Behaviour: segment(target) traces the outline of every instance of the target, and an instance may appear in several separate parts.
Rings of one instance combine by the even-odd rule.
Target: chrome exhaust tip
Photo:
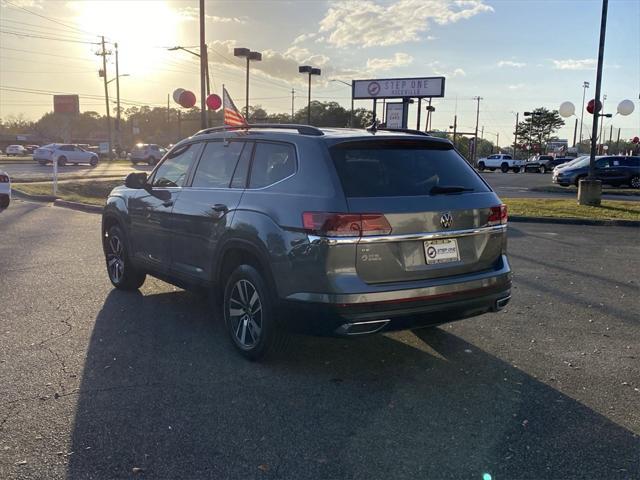
[[[352,336],[376,333],[386,326],[390,321],[390,319],[385,319],[381,320],[377,320],[360,322],[346,323],[336,329],[336,333],[340,335]]]
[[[511,295],[508,296],[497,300],[495,304],[495,311],[499,311],[503,309],[509,302],[511,298]]]

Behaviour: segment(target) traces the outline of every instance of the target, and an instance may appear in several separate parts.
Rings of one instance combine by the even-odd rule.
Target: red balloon
[[[179,98],[179,102],[178,102],[182,107],[187,108],[192,108],[196,103],[196,97],[194,93],[190,91],[183,91]]]
[[[222,102],[220,97],[219,96],[215,94],[210,94],[206,99],[206,103],[207,107],[211,110],[218,110],[221,106]]]
[[[586,109],[588,112],[588,113],[592,114],[594,113],[595,99],[593,99],[588,102]],[[599,112],[600,112],[602,108],[602,104],[599,100],[598,102],[596,111]]]
[[[637,136],[636,136],[632,139],[632,143],[637,144],[640,142],[640,138]]]

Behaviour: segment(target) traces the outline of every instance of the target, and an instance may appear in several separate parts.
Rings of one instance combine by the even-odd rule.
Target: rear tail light
[[[383,235],[389,234],[392,230],[386,218],[383,214],[351,214],[323,212],[303,212],[303,225],[305,230],[309,233],[322,236],[360,236]]]
[[[498,206],[490,207],[490,211],[488,219],[488,225],[494,225],[507,224],[508,215],[507,212],[507,207],[504,203]]]
[[[0,183],[8,183],[9,181],[9,177],[6,175],[0,174]]]

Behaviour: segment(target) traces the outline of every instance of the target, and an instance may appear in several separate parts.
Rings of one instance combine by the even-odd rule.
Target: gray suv
[[[102,239],[109,277],[115,288],[138,289],[149,274],[184,288],[201,288],[218,293],[230,339],[243,355],[255,360],[282,344],[287,331],[346,336],[431,326],[500,310],[510,299],[511,273],[506,254],[507,209],[485,181],[462,158],[449,141],[410,131],[336,129],[294,125],[253,125],[243,130],[221,127],[204,130],[174,146],[150,174],[133,173],[109,195],[102,219]]]

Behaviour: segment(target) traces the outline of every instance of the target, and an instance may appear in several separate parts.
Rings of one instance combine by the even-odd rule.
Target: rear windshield
[[[426,142],[359,142],[353,144],[339,145],[329,149],[346,197],[386,197],[430,195],[435,191],[433,187],[459,187],[466,192],[486,192],[490,190],[467,163],[450,145],[425,145]]]

